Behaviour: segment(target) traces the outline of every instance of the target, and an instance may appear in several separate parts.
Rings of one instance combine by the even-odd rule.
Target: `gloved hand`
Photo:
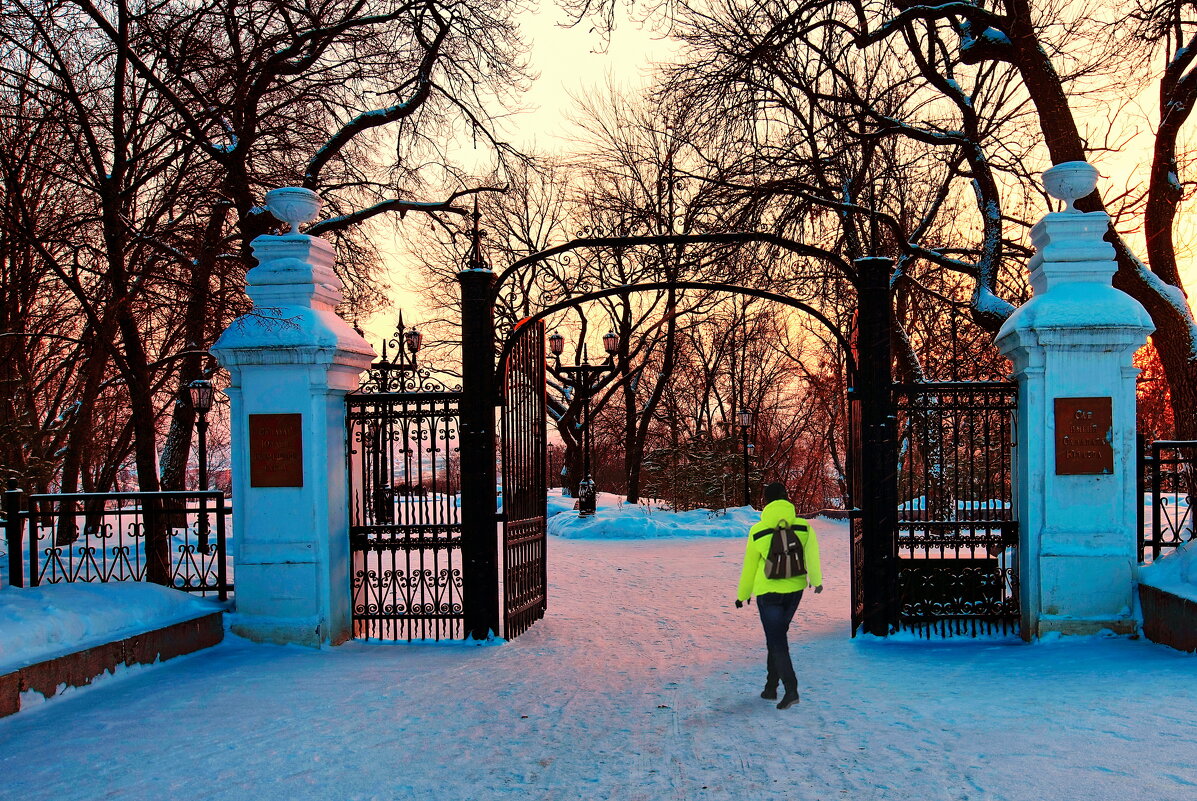
[[[735,607],[738,609],[743,607],[745,605],[742,601],[737,599],[735,602]]]
[[[815,594],[819,594],[823,591],[823,587],[821,584],[819,585],[814,586],[813,590]]]

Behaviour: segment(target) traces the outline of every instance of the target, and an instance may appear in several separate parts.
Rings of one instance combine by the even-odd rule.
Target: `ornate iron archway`
[[[860,451],[867,447],[872,454],[896,453],[890,384],[889,283],[892,261],[881,258],[856,260],[852,274],[862,294],[860,321],[851,339],[820,311],[796,299],[757,288],[722,283],[690,281],[655,282],[607,288],[579,295],[549,306],[521,322],[503,344],[491,387],[512,376],[511,362],[519,358],[525,333],[536,327],[543,347],[542,321],[556,312],[607,297],[650,291],[677,290],[721,291],[774,301],[799,310],[819,321],[843,347],[851,388],[849,402],[853,410],[849,452],[853,453],[850,483],[853,539],[852,555],[853,633],[862,625],[867,631],[887,635],[897,620],[898,597],[897,558],[894,536],[896,521],[896,476],[893,458],[859,458]],[[508,438],[527,436],[527,428],[509,432],[505,421],[503,433],[504,487],[507,483]],[[484,310],[475,307],[474,312],[489,320],[493,332],[493,303],[500,281],[488,282],[492,306]],[[763,239],[752,235],[705,236],[701,241],[738,242]],[[579,240],[578,247],[593,247],[597,241],[610,246],[627,246],[628,238]],[[544,549],[542,544],[537,552],[537,575],[545,578]],[[507,636],[514,636],[527,627],[522,622],[514,627],[503,626]],[[544,428],[542,424],[536,449],[544,454]],[[543,583],[530,591],[539,598],[547,594]],[[503,608],[505,619],[512,607],[505,591]],[[884,365],[884,369],[864,370],[863,365]],[[536,492],[542,499],[546,489],[542,482]],[[646,237],[634,239],[659,240],[677,237]],[[505,545],[511,526],[505,521]],[[510,576],[506,565],[497,575]],[[544,477],[543,464],[535,473]],[[543,383],[543,355],[539,367]],[[854,498],[873,500],[856,504]],[[505,409],[504,420],[513,414]],[[565,246],[550,252],[561,253]]]
[[[497,437],[493,404],[503,405],[510,394],[505,384],[512,375],[527,378],[530,367],[510,368],[514,354],[521,353],[520,336],[554,312],[593,300],[635,292],[680,289],[722,291],[773,300],[812,315],[842,344],[849,369],[849,471],[852,575],[852,629],[884,636],[918,616],[925,631],[926,609],[949,610],[934,593],[948,585],[948,594],[981,593],[985,598],[962,597],[946,614],[958,617],[982,617],[994,610],[1008,622],[1011,599],[1006,595],[996,607],[991,602],[995,580],[988,576],[974,583],[923,581],[926,570],[902,570],[899,545],[900,529],[910,531],[909,521],[900,518],[897,422],[890,341],[892,308],[890,284],[893,262],[876,256],[848,263],[832,253],[766,233],[581,238],[520,260],[496,277],[483,261],[476,232],[469,268],[458,275],[462,290],[463,389],[461,417],[462,453],[462,554],[466,599],[464,617],[466,635],[481,639],[499,631],[515,637],[544,612],[544,548],[542,539],[530,559],[508,553],[507,544],[524,545],[525,522],[539,516],[521,508],[514,528],[505,526],[503,556],[517,572],[512,574],[498,564],[497,524],[504,519],[495,508]],[[756,288],[709,282],[673,281],[614,287],[582,294],[552,305],[521,322],[501,348],[496,371],[494,308],[500,287],[515,269],[574,249],[696,243],[734,244],[761,241],[834,264],[851,280],[858,293],[856,328],[849,337],[817,310],[795,299]],[[520,461],[545,452],[543,412],[537,429],[521,411],[512,410],[503,419],[523,420],[511,430],[502,429],[502,454],[524,466],[514,470],[522,478],[540,476],[535,492],[543,499],[544,466]],[[519,583],[538,575],[539,586],[522,585],[514,601],[504,595],[500,604],[499,582],[517,574]],[[976,565],[959,559],[953,564],[936,565],[945,576],[955,570],[989,570],[992,564]],[[1015,521],[1004,519],[996,529],[999,544],[1008,549]],[[509,439],[532,436],[531,445],[508,445]],[[509,628],[500,626],[501,610],[517,623]],[[539,368],[543,384],[543,340]]]

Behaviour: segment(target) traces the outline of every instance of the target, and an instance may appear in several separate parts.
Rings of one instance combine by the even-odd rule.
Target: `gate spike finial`
[[[490,271],[490,267],[483,254],[481,246],[482,232],[480,228],[480,219],[481,215],[478,209],[478,201],[475,195],[473,211],[471,215],[472,222],[470,251],[466,267],[471,270],[481,270]]]

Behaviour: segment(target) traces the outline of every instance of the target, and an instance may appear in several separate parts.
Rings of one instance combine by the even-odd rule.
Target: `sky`
[[[513,120],[505,133],[509,141],[523,150],[545,153],[566,152],[570,148],[568,114],[574,97],[581,97],[606,83],[609,75],[616,85],[634,89],[646,85],[654,62],[668,61],[674,51],[674,45],[640,25],[626,20],[620,24],[606,48],[600,36],[585,25],[564,28],[565,16],[550,0],[546,0],[538,12],[528,14],[524,20],[524,34],[531,47],[531,72],[538,76],[522,99],[527,110]],[[363,325],[371,340],[390,334],[399,308],[404,310],[405,321],[420,323],[423,304],[419,296],[403,287],[404,263],[412,257],[404,252],[400,241],[389,248],[394,282],[394,308],[368,318]]]
[[[619,25],[606,49],[600,35],[591,32],[585,24],[570,28],[560,26],[566,16],[546,2],[546,11],[529,16],[525,22],[525,33],[532,45],[532,70],[539,75],[526,97],[526,103],[535,110],[525,116],[513,139],[518,145],[542,151],[568,149],[568,123],[566,117],[572,101],[569,95],[583,96],[594,87],[605,83],[606,75],[611,75],[617,84],[633,88],[646,85],[654,64],[668,60],[675,53],[675,45],[642,26],[629,22]]]

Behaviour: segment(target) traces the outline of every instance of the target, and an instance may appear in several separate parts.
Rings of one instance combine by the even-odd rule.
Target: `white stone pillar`
[[[351,635],[345,404],[343,399],[375,357],[373,349],[334,311],[342,296],[342,284],[332,270],[336,252],[329,241],[293,232],[282,236],[260,236],[251,243],[258,265],[247,274],[247,293],[255,305],[252,312],[234,321],[210,350],[230,373],[235,603],[234,632],[254,640],[311,645],[342,642]]]
[[[1084,162],[1069,162],[1043,173],[1048,192],[1065,202],[1065,211],[1047,214],[1030,233],[1036,252],[1030,263],[1033,297],[1006,320],[996,339],[1000,351],[1012,360],[1019,391],[1014,459],[1015,502],[1019,521],[1022,634],[1028,641],[1052,632],[1083,635],[1104,629],[1128,634],[1136,629],[1133,596],[1137,555],[1136,504],[1141,503],[1136,486],[1136,375],[1131,358],[1154,328],[1146,311],[1136,300],[1110,285],[1116,266],[1113,247],[1103,239],[1110,220],[1104,212],[1076,212],[1071,202],[1090,193],[1096,184],[1097,170]]]

